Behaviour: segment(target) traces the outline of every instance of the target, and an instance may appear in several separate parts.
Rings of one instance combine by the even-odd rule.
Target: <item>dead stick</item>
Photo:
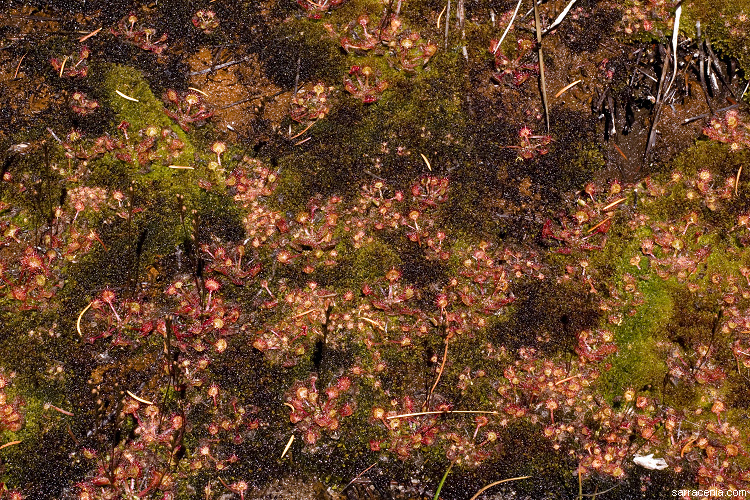
[[[705,60],[706,58],[703,46],[703,42],[701,36],[701,28],[700,21],[696,21],[696,34],[699,51],[699,80],[705,99],[710,111],[710,114],[714,114],[714,110],[709,97],[707,86],[705,79]]]
[[[699,115],[683,120],[682,125],[690,123],[697,120],[707,118],[711,116],[711,114],[706,113]],[[727,111],[731,109],[738,108],[740,103],[738,103],[716,110],[714,114],[719,114]]]
[[[230,103],[218,108],[222,110],[225,109],[249,102],[259,98],[263,98],[261,94],[258,94]],[[276,95],[280,94],[281,93],[277,93]],[[269,96],[272,97],[276,97],[274,96]]]
[[[546,132],[550,132],[549,110],[546,89],[542,43],[542,36],[541,25],[536,1],[534,1],[534,11],[536,31],[537,45],[540,75],[540,82],[543,106],[545,111]]]
[[[240,59],[231,61],[221,64],[210,67],[203,70],[196,71],[188,73],[188,76],[197,76],[209,73],[234,65],[239,64],[247,60],[248,56]]]
[[[451,1],[449,0],[448,0],[446,10],[445,36],[444,47],[447,51],[448,45],[449,23]]]
[[[657,98],[654,110],[654,118],[652,122],[650,131],[644,156],[644,162],[648,160],[649,154],[656,141],[657,127],[663,104],[663,96],[666,76],[670,60],[670,47],[666,45],[665,54],[663,58],[663,64],[661,76],[659,80]]]

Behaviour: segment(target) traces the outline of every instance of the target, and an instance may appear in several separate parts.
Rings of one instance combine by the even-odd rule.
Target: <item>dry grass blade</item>
[[[65,56],[61,65],[59,73],[59,77],[62,78],[64,71],[65,65],[68,59],[68,56]]]
[[[447,6],[443,8],[438,16],[437,21],[437,27],[438,31],[440,29],[441,19],[443,14],[445,13]]]
[[[98,34],[102,29],[102,27],[99,28],[83,36],[77,41],[82,42],[83,42],[92,37]]]
[[[475,500],[484,492],[490,488],[503,483],[519,480],[530,478],[532,476],[520,476],[518,477],[510,478],[494,482],[487,485],[480,489],[475,495],[470,498],[470,500]]]
[[[606,211],[627,200],[627,198],[626,197],[622,197],[610,203],[604,207],[603,206],[602,211]]]
[[[628,158],[622,150],[617,144],[613,143],[613,145],[616,150],[620,155],[623,159],[624,158],[627,162]]]
[[[742,171],[742,165],[740,165],[736,175],[735,182],[735,194],[737,197],[738,193],[738,190],[739,182]]]
[[[58,407],[49,403],[45,403],[44,408],[46,409],[50,408],[58,412],[67,416],[74,416],[74,413],[71,412]]]
[[[606,218],[587,231],[587,234],[590,234],[606,223],[611,220],[611,217],[608,217]]]
[[[430,162],[429,161],[427,157],[422,153],[420,153],[420,154],[424,161],[429,171],[432,171]]]
[[[675,81],[678,66],[677,61],[677,46],[680,21],[682,6],[680,3],[675,10],[675,19],[674,23],[672,40],[673,62],[673,73],[667,91]]]
[[[415,416],[431,415],[454,414],[488,414],[497,415],[501,413],[497,411],[479,410],[436,410],[434,411],[426,411],[402,414],[390,416],[386,417],[387,420],[399,418],[403,418]]]
[[[377,462],[372,464],[361,472],[354,478],[343,488],[342,487],[341,493],[343,493],[347,488],[353,484],[363,475],[371,469],[376,465],[377,465]]]
[[[509,23],[502,35],[495,48],[493,54],[496,53],[512,26],[519,10],[521,6],[523,0],[519,0]]]
[[[13,79],[14,81],[17,77],[22,63],[28,52],[26,52],[20,59],[14,73]]]
[[[197,88],[193,87],[188,87],[189,90],[192,90],[201,94],[204,96],[208,97],[208,94],[207,94],[203,91]]]
[[[292,136],[288,139],[294,139],[302,135],[310,129],[316,122],[317,121],[312,121],[310,124],[301,131],[293,136]]]
[[[570,10],[577,0],[570,0],[570,1],[561,13],[550,26],[547,27],[544,31],[545,34],[556,28],[564,19],[566,17]]]

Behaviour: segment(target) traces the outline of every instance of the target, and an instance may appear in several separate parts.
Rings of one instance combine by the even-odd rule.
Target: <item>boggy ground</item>
[[[672,33],[677,12],[675,4],[579,1],[563,16],[567,1],[540,5],[541,29],[563,20],[543,37],[544,94],[533,12],[524,4],[502,44],[497,43],[510,21],[517,2],[302,0],[257,2],[17,2],[7,6],[0,20],[0,148],[3,152],[0,216],[0,498],[467,498],[497,480],[480,498],[663,498],[679,488],[747,489],[750,364],[750,215],[748,211],[746,83],[748,6],[742,2],[683,2],[674,58]]]

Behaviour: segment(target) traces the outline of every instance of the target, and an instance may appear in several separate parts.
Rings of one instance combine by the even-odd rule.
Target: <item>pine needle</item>
[[[533,476],[520,476],[517,477],[506,479],[494,482],[487,485],[480,489],[475,495],[470,498],[470,500],[475,500],[485,491],[494,486],[504,483],[518,480],[527,479]]]
[[[583,81],[582,79],[579,79],[567,85],[557,92],[554,97],[557,98],[565,92],[574,86]]]
[[[23,441],[17,440],[2,444],[4,445],[0,445],[0,450],[4,448],[12,446],[18,444],[19,444]]]

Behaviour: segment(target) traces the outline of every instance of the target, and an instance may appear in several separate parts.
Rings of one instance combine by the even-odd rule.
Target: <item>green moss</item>
[[[389,245],[381,240],[377,239],[372,242],[355,251],[353,260],[351,264],[351,286],[358,287],[365,283],[371,283],[375,280],[381,278],[390,268],[398,268],[401,262],[399,254]]]
[[[69,404],[59,403],[62,398],[53,390],[38,383],[39,373],[28,376],[17,376],[6,390],[9,403],[17,399],[22,403],[23,427],[18,431],[0,431],[0,443],[15,441],[21,442],[2,450],[3,466],[0,472],[0,484],[4,482],[10,487],[23,487],[30,481],[42,479],[42,476],[49,476],[49,469],[37,466],[40,450],[47,450],[45,461],[61,465],[58,461],[62,455],[67,455],[66,449],[69,445],[67,437],[64,437],[64,423],[72,423],[72,418],[61,414],[51,409],[45,409],[45,403],[54,402],[68,408]]]
[[[594,178],[596,174],[605,167],[606,161],[600,148],[593,144],[581,144],[576,155],[569,164],[563,166],[567,172],[568,181],[572,184],[581,184],[587,179]]]
[[[690,38],[695,36],[695,22],[700,20],[703,34],[710,39],[715,49],[719,49],[727,56],[736,58],[746,73],[750,68],[750,18],[750,2],[746,0],[694,0],[683,6],[680,31]]]
[[[269,79],[276,85],[288,90],[292,90],[299,74],[299,82],[313,82],[321,79],[329,84],[339,83],[348,68],[338,40],[331,37],[324,27],[324,22],[302,18],[290,18],[284,23],[276,27],[266,40],[259,55]],[[296,73],[299,59],[299,73]],[[333,10],[334,16],[338,10]]]
[[[675,305],[672,298],[672,284],[654,278],[653,280],[639,282],[639,288],[644,297],[644,302],[632,316],[626,316],[623,321],[615,330],[615,339],[619,348],[619,352],[607,359],[612,362],[612,367],[601,375],[600,386],[606,398],[610,401],[615,397],[621,395],[624,389],[631,387],[640,390],[649,387],[660,388],[668,369],[656,344],[664,335],[662,328],[669,320],[674,311]]]
[[[163,112],[164,105],[152,92],[147,81],[141,72],[129,66],[111,64],[103,65],[104,76],[103,80],[105,99],[107,103],[115,113],[118,123],[124,121],[130,124],[129,132],[130,136],[136,136],[138,131],[146,128],[151,125],[172,130],[185,145],[180,156],[173,163],[191,165],[194,161],[195,149],[186,133]],[[160,169],[161,174],[169,177],[176,174],[173,170]],[[119,92],[138,101],[134,102],[118,94]]]
[[[734,154],[730,153],[728,145],[716,141],[708,140],[697,140],[694,145],[679,154],[674,160],[671,165],[671,169],[681,173],[685,176],[693,175],[700,170],[705,169],[710,170],[713,174],[718,175],[736,173],[736,168],[747,161],[747,155],[743,153]]]
[[[116,114],[118,119],[130,123],[132,130],[143,129],[150,125],[169,128],[173,126],[172,122],[163,111],[164,105],[152,92],[147,81],[139,70],[127,66],[114,64],[104,66],[104,89],[106,93],[106,99],[108,104]],[[138,101],[134,102],[121,96],[117,92],[121,93]],[[184,132],[181,139],[185,139]]]

